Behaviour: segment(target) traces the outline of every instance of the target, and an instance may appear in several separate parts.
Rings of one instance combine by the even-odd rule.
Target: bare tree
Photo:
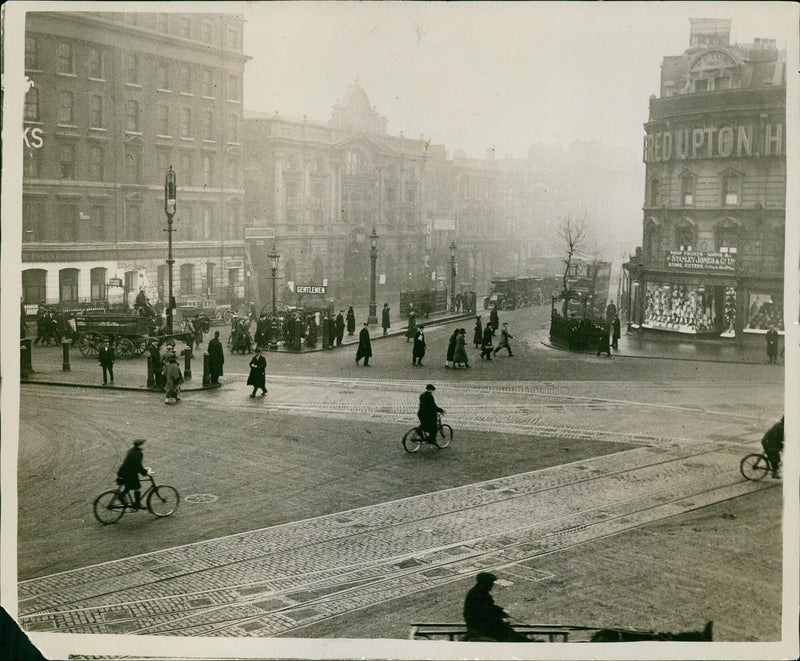
[[[563,242],[565,270],[562,278],[563,290],[567,291],[567,281],[570,271],[573,259],[583,253],[585,244],[589,237],[589,229],[588,224],[585,218],[576,220],[568,217],[557,229],[557,233],[559,237]]]

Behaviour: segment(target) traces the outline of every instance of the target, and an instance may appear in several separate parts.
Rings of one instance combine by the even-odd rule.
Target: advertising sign
[[[671,268],[676,268],[709,271],[722,271],[735,272],[735,255],[727,253],[713,252],[685,251],[670,251],[667,260],[667,266]]]

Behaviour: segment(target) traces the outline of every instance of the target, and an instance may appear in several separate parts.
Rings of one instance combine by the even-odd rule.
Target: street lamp
[[[377,247],[378,236],[373,226],[372,232],[369,236],[371,243],[370,249],[371,271],[369,313],[367,321],[369,325],[377,324],[376,293],[376,269]]]
[[[275,286],[277,269],[280,256],[276,251],[276,247],[273,242],[272,251],[268,256],[271,261],[272,283],[272,329],[269,347],[270,351],[277,351],[277,335],[278,331],[277,326],[276,299],[276,291]]]
[[[451,260],[451,283],[450,306],[452,312],[455,308],[455,290],[456,268],[455,263],[456,245],[454,241],[452,241],[449,247]]]
[[[167,218],[168,248],[168,256],[167,260],[168,270],[168,290],[167,313],[167,327],[169,336],[173,334],[173,314],[174,310],[173,287],[173,268],[174,260],[172,256],[172,246],[173,220],[176,210],[176,195],[177,191],[176,174],[170,164],[165,180],[165,211]]]

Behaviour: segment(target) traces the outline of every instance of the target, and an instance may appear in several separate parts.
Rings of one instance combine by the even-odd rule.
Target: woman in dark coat
[[[353,335],[355,331],[356,322],[354,312],[352,305],[348,309],[346,317],[347,317],[347,329],[348,335]]]
[[[496,305],[494,305],[490,313],[490,323],[492,327],[493,331],[492,330],[493,336],[495,331],[499,328],[499,317]]]
[[[357,365],[362,358],[364,359],[364,366],[369,366],[369,359],[372,357],[371,344],[368,327],[368,323],[365,322],[363,327],[359,335],[359,343],[355,360]]]
[[[219,378],[223,373],[224,356],[222,344],[219,339],[220,333],[216,330],[214,336],[209,342],[208,346],[209,362],[210,380],[212,384],[219,384]]]
[[[482,344],[483,336],[483,331],[481,319],[479,315],[476,318],[473,337],[473,343],[476,348],[480,349]]]
[[[446,356],[446,360],[445,364],[446,368],[452,368],[454,359],[454,354],[456,346],[457,337],[459,333],[459,329],[455,329],[449,339],[449,341]]]
[[[247,384],[253,387],[253,391],[249,397],[255,398],[257,390],[262,390],[262,396],[267,394],[267,390],[265,386],[265,380],[266,360],[261,354],[260,349],[256,346],[255,353],[249,364],[250,369]]]
[[[458,329],[456,336],[455,349],[453,357],[453,366],[457,368],[464,367],[469,368],[470,366],[465,346],[466,329]]]

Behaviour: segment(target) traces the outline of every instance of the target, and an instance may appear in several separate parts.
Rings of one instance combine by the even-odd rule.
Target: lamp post
[[[369,236],[371,243],[370,249],[371,271],[370,294],[369,312],[367,322],[369,325],[377,324],[376,293],[376,269],[377,247],[378,236],[373,226],[372,232]]]
[[[177,189],[176,178],[176,174],[170,165],[165,181],[165,211],[167,219],[168,247],[168,257],[166,261],[168,268],[168,290],[167,313],[167,324],[168,334],[173,335],[173,313],[174,309],[173,290],[173,268],[174,260],[172,256],[172,246],[173,218],[176,212],[176,195]]]
[[[277,335],[278,331],[277,326],[276,295],[276,275],[280,256],[276,251],[276,247],[273,242],[272,251],[268,256],[271,262],[272,284],[272,319],[270,343],[269,347],[270,351],[277,351]]]
[[[456,245],[454,241],[452,241],[449,247],[451,260],[451,281],[450,304],[450,308],[452,312],[455,308],[455,291],[456,269],[455,263]]]

